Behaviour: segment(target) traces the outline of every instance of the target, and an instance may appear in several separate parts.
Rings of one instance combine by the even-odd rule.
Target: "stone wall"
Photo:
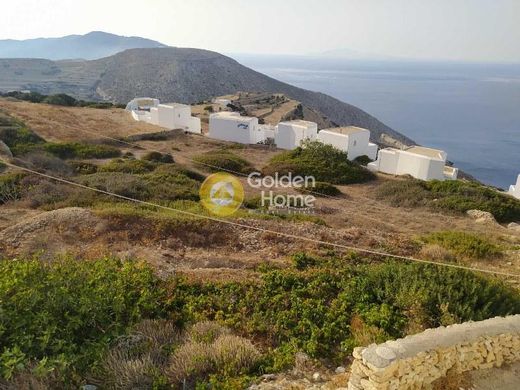
[[[348,386],[349,390],[429,389],[434,380],[444,377],[450,370],[456,373],[502,366],[504,364],[520,361],[520,315],[497,317],[483,321],[466,323],[430,329],[415,335],[377,345],[373,344],[365,348],[355,348],[354,353],[354,361],[351,368],[351,374]]]

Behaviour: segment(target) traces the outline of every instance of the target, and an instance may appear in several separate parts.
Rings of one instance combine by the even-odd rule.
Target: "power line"
[[[170,207],[121,195],[100,189],[87,186],[73,181],[39,172],[34,170],[16,165],[9,162],[3,162],[8,166],[33,174],[70,185],[140,204],[146,205],[187,215],[233,226],[261,232],[274,234],[283,237],[342,249],[360,253],[364,253],[419,263],[465,270],[470,271],[512,277],[520,279],[520,274],[489,270],[454,264],[421,259],[405,256],[397,255],[379,251],[351,246],[316,239],[308,237],[291,234],[249,225],[242,223],[200,214]]]

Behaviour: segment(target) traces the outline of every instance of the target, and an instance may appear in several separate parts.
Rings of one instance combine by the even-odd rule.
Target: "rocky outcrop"
[[[354,361],[351,367],[348,389],[357,390],[428,389],[434,381],[444,377],[449,371],[459,374],[467,371],[488,369],[520,361],[520,315],[500,317],[478,322],[471,322],[427,330],[418,334],[378,345],[374,344],[364,348],[355,348],[354,353]]]
[[[468,210],[466,213],[478,223],[491,224],[497,224],[497,222],[493,215],[489,212],[484,211],[480,210]]]

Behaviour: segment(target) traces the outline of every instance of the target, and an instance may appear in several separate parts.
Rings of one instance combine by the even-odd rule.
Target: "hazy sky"
[[[520,0],[207,0],[45,0],[17,0],[3,6],[0,15],[0,39],[22,39],[38,37],[54,37],[71,34],[82,34],[96,29],[123,35],[136,35],[154,39],[173,46],[203,48],[229,53],[253,53],[306,54],[344,48],[386,56],[432,59],[507,61],[520,62]]]

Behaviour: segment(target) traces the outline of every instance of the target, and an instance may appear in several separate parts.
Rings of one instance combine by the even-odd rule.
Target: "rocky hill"
[[[40,38],[24,40],[0,40],[0,57],[7,58],[38,58],[56,60],[76,58],[89,59],[96,59],[112,55],[116,53],[127,49],[134,48],[164,47],[166,46],[156,41],[138,37],[126,37],[99,31],[94,31],[84,35],[72,35],[56,38]]]
[[[165,101],[174,101],[192,103],[239,91],[282,93],[319,112],[338,125],[357,125],[371,130],[373,141],[380,141],[383,134],[406,144],[413,144],[412,140],[392,129],[362,110],[325,94],[302,89],[279,81],[246,67],[231,58],[215,52],[197,49],[167,47],[163,48],[131,49],[102,59],[90,61],[53,61],[33,59],[0,59],[0,90],[27,89],[48,94],[63,92],[83,99],[106,100],[124,103],[137,96],[153,96]]]

